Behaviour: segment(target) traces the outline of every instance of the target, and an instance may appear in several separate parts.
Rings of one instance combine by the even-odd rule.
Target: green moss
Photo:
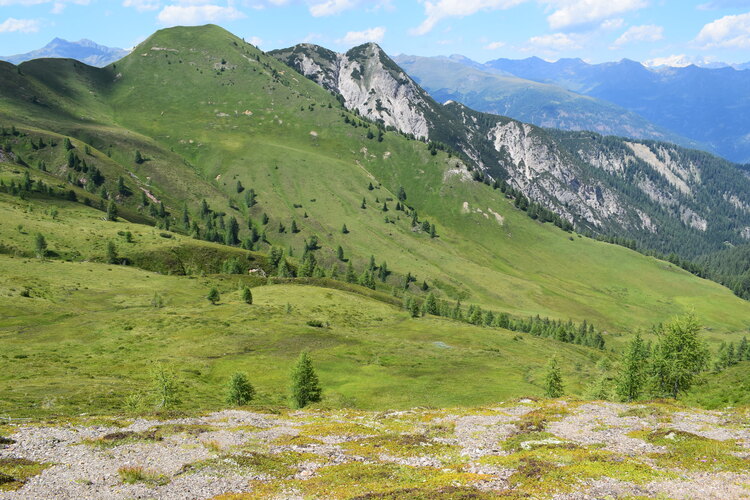
[[[276,454],[251,452],[243,454],[231,454],[212,459],[202,461],[187,465],[183,468],[183,472],[195,472],[206,469],[214,471],[238,471],[251,472],[268,476],[272,478],[288,478],[296,473],[300,463],[311,461],[321,461],[325,459],[319,455],[308,453],[301,453],[288,451]]]
[[[298,490],[304,497],[338,499],[348,499],[360,497],[364,495],[393,494],[397,492],[416,488],[420,491],[438,490],[451,487],[459,488],[469,486],[490,477],[489,476],[456,472],[445,472],[438,469],[423,467],[415,467],[393,464],[373,464],[350,463],[320,468],[312,479],[269,483],[253,483],[253,492],[247,495],[233,498],[268,498],[290,490]]]
[[[458,451],[457,447],[435,441],[424,435],[406,434],[387,434],[373,437],[351,441],[340,446],[354,455],[375,459],[382,454],[406,458],[410,457],[429,456],[446,460],[450,457],[456,458]]]
[[[154,486],[162,486],[169,483],[170,479],[164,475],[138,466],[133,466],[131,467],[123,467],[118,470],[118,473],[123,483],[130,484],[143,483]]]
[[[283,435],[274,439],[271,443],[276,446],[306,446],[323,444],[323,442],[317,439],[312,438],[308,436],[304,436],[298,435],[295,436],[291,435]]]
[[[733,454],[747,451],[732,440],[720,441],[683,431],[668,429],[661,429],[656,431],[637,431],[630,433],[630,435],[667,448],[667,453],[654,453],[650,455],[660,466],[683,470],[712,472],[717,471],[746,472],[748,468],[748,461]]]
[[[377,429],[360,423],[344,422],[321,422],[306,425],[300,428],[300,435],[316,437],[337,436],[347,437],[354,436],[361,436],[377,434],[383,432]]]
[[[653,469],[648,465],[634,459],[601,450],[578,447],[569,443],[558,445],[548,445],[515,453],[507,456],[484,456],[479,462],[504,468],[515,469],[514,473],[509,477],[509,482],[518,492],[536,497],[547,497],[556,493],[572,491],[586,480],[608,477],[618,480],[642,484],[658,478],[671,477],[666,473],[662,473]]]
[[[42,463],[20,458],[0,458],[0,491],[12,491],[21,488],[28,479],[39,474],[44,470],[52,465],[48,463]]]

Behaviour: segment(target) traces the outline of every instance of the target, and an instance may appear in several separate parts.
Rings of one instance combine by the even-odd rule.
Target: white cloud
[[[263,44],[263,42],[262,38],[255,36],[253,36],[245,41],[249,43],[256,46],[257,47]]]
[[[750,7],[750,0],[714,0],[704,4],[698,5],[696,9],[703,10],[712,10],[724,8],[741,8]]]
[[[161,5],[161,2],[158,0],[124,0],[122,4],[125,7],[130,7],[135,8],[138,12],[142,12],[154,10],[158,9]]]
[[[353,0],[326,0],[328,1],[316,3],[310,6],[309,9],[310,14],[315,17],[321,17],[333,15],[349,9],[355,6],[356,2]]]
[[[524,3],[527,0],[440,0],[436,2],[426,1],[424,2],[426,18],[421,25],[410,31],[414,34],[419,35],[423,35],[431,31],[437,23],[446,18],[459,17],[465,17],[481,11],[504,10]]]
[[[731,15],[723,17],[705,25],[696,37],[695,41],[703,46],[703,48],[728,48],[741,49],[750,48],[750,13],[736,15]]]
[[[7,33],[14,32],[29,33],[38,32],[40,24],[38,20],[30,19],[21,19],[9,18],[0,24],[0,33]]]
[[[632,26],[627,30],[614,42],[613,47],[619,47],[634,42],[653,42],[661,40],[664,38],[663,31],[664,31],[663,27],[655,25],[643,25],[639,26]]]
[[[383,27],[376,27],[360,31],[353,31],[347,32],[345,36],[337,41],[339,43],[343,43],[353,45],[369,42],[381,42],[387,29]]]
[[[222,6],[210,4],[204,5],[169,5],[164,7],[159,13],[157,17],[159,22],[164,25],[170,26],[179,25],[196,25],[209,23],[236,20],[246,17],[243,13],[231,6]]]
[[[484,46],[484,49],[491,50],[496,50],[505,46],[506,44],[505,42],[499,41],[494,41],[496,42],[491,42]]]
[[[540,49],[549,52],[557,52],[582,48],[582,37],[574,34],[558,33],[553,33],[530,38],[526,50]]]
[[[553,7],[553,12],[546,18],[552,29],[561,29],[588,24],[610,19],[619,14],[643,8],[647,6],[646,0],[540,0]]]

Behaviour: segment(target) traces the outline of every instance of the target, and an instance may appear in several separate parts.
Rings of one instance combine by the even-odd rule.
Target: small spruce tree
[[[547,372],[545,376],[544,384],[545,396],[549,398],[558,398],[565,394],[559,366],[556,357],[553,357],[550,362],[547,368]]]
[[[341,232],[343,233],[341,234],[349,234],[349,231],[346,225],[347,224],[343,224]]]
[[[119,260],[114,242],[109,241],[107,245],[107,262],[110,264],[115,264],[119,263]]]
[[[110,200],[107,206],[106,220],[111,221],[116,221],[118,216],[118,209],[116,204],[114,200]]]
[[[318,378],[313,367],[312,362],[307,352],[302,352],[299,357],[297,363],[292,372],[292,405],[297,408],[302,408],[312,403],[321,401],[321,390]]]
[[[47,243],[45,237],[41,233],[37,233],[35,240],[35,253],[37,257],[41,259],[45,257],[47,253]]]
[[[241,294],[241,298],[244,302],[248,304],[252,304],[253,302],[253,297],[250,288],[246,286],[242,288]]]

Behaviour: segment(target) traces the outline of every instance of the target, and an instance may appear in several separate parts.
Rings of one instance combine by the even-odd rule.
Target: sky
[[[56,37],[73,41],[86,38],[107,46],[132,48],[158,29],[178,25],[217,24],[265,50],[286,47],[302,42],[310,42],[340,51],[368,41],[378,42],[390,55],[405,54],[426,56],[460,54],[480,62],[500,58],[516,59],[536,56],[549,60],[576,56],[592,63],[628,59],[655,64],[679,65],[716,62],[741,63],[750,61],[750,0],[348,0],[0,0],[0,55],[12,55],[40,48]]]

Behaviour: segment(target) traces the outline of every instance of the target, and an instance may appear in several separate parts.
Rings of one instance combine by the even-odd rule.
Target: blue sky
[[[39,48],[56,36],[70,40],[86,38],[105,45],[130,48],[158,29],[170,26],[215,23],[267,50],[284,47],[305,41],[340,50],[368,41],[377,41],[389,54],[441,55],[462,54],[482,62],[501,57],[522,58],[534,55],[550,60],[566,57],[579,57],[592,63],[628,58],[640,61],[675,62],[725,61],[734,63],[750,61],[750,0],[355,0],[0,0],[0,54],[9,55]]]

